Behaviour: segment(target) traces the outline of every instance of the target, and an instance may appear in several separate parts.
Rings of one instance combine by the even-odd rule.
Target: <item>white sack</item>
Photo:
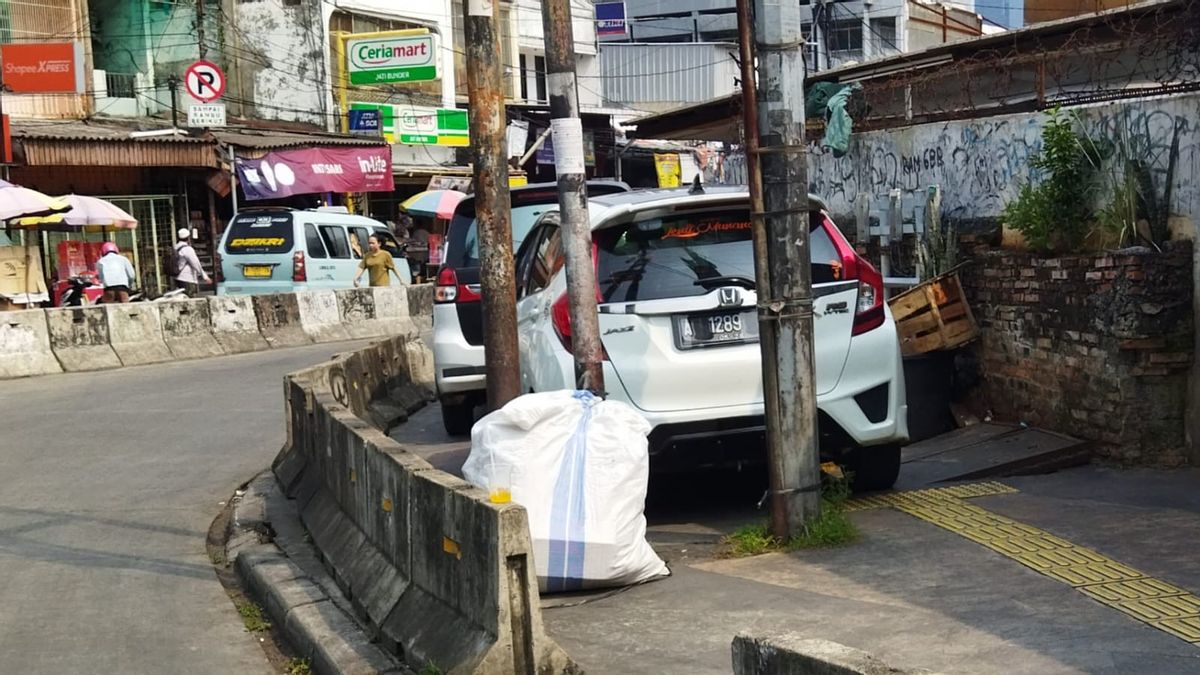
[[[648,422],[627,403],[601,400],[586,392],[559,391],[521,396],[477,422],[472,429],[472,451],[462,470],[466,480],[487,490],[493,467],[511,470],[512,500],[527,508],[539,586],[543,593],[632,584],[669,574],[669,570],[647,542],[644,509],[648,480]]]

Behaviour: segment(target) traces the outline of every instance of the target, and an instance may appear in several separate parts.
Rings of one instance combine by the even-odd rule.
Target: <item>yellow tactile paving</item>
[[[1078,546],[1042,530],[1017,522],[963,501],[967,498],[1014,493],[1016,489],[995,481],[870,496],[847,501],[847,510],[854,511],[891,507],[974,541],[1037,572],[1072,586],[1084,594],[1137,620],[1200,646],[1200,598],[1186,590],[1154,578],[1090,549]]]

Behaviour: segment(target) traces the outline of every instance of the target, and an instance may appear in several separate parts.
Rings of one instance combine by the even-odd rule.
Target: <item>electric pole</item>
[[[812,333],[813,318],[806,155],[804,140],[804,69],[800,6],[792,0],[755,0],[752,18],[749,0],[737,0],[747,160],[752,213],[770,479],[771,528],[774,535],[786,541],[797,534],[820,512],[820,476]],[[755,62],[759,65],[756,91]]]
[[[570,0],[542,0],[548,89],[559,201],[560,227],[565,257],[569,314],[577,389],[587,389],[599,395],[604,395],[603,349],[600,337],[596,292],[597,286],[591,246],[592,241],[588,205],[583,133],[579,111],[571,7]]]
[[[480,243],[481,286],[488,407],[494,410],[520,395],[519,359],[517,345],[515,272],[512,247],[511,211],[506,150],[506,126],[499,31],[499,4],[493,0],[468,0],[463,3],[469,102],[469,123],[473,163],[475,210]]]
[[[206,57],[207,50],[205,42],[205,22],[204,11],[205,0],[196,0],[196,29],[198,41],[198,49],[199,59],[204,60]]]

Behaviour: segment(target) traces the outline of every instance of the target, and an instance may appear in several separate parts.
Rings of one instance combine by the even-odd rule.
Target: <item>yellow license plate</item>
[[[254,277],[258,278],[265,277],[270,277],[272,274],[272,268],[269,266],[248,266],[243,266],[243,276],[249,278]]]

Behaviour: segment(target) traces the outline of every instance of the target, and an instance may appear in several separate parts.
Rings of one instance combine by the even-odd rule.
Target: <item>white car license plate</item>
[[[753,310],[681,316],[674,317],[676,343],[678,348],[685,349],[727,344],[732,344],[757,341],[759,337],[757,313]]]

